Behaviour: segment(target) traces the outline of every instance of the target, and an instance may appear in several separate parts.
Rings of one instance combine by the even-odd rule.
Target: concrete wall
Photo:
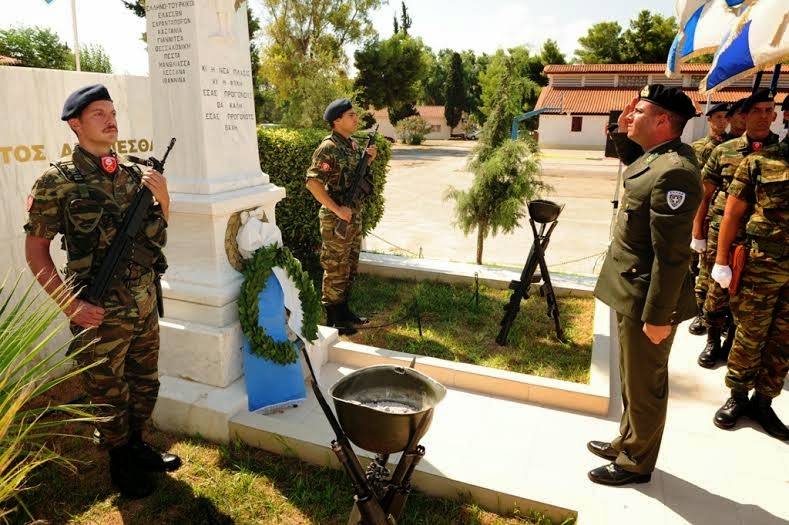
[[[4,249],[0,251],[0,280],[6,272],[29,273],[25,262],[23,225],[26,221],[25,203],[34,182],[50,164],[71,151],[77,139],[60,117],[65,98],[78,87],[94,83],[102,83],[106,85],[113,99],[118,115],[119,139],[116,149],[122,153],[132,153],[142,157],[151,155],[152,122],[149,84],[147,77],[122,76],[90,73],[0,66],[0,113],[3,121],[0,127],[0,193],[2,200],[0,211],[0,242]],[[65,261],[58,236],[53,242],[52,254],[57,266],[61,266]]]
[[[440,140],[446,140],[450,138],[450,129],[445,120],[446,119],[427,118],[425,119],[431,126],[439,126],[439,131],[429,133],[426,137],[427,139]],[[376,116],[376,121],[379,125],[379,132],[386,137],[398,140],[400,139],[394,127],[387,117]],[[460,127],[458,126],[457,130],[459,131]]]
[[[605,148],[605,142],[604,129],[608,122],[608,117],[600,115],[583,115],[582,128],[581,132],[571,132],[572,115],[554,115],[544,114],[539,116],[539,143],[542,148],[569,149],[582,149],[601,150]],[[706,135],[707,131],[706,117],[698,116],[688,122],[682,135],[682,140],[688,144]],[[772,131],[780,135],[783,126],[780,113],[772,125]]]

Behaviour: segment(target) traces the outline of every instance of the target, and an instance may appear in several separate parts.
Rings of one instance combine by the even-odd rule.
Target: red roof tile
[[[542,88],[540,96],[536,104],[535,109],[547,107],[561,107],[563,112],[568,112],[576,114],[599,114],[606,115],[612,110],[621,110],[638,94],[638,90],[631,88],[559,88],[547,86]],[[712,93],[711,103],[726,102],[732,102],[751,94],[751,90],[731,89]],[[706,95],[699,94],[698,89],[682,89],[695,103],[699,112],[706,101]],[[779,92],[776,96],[776,102],[780,103],[787,94]],[[556,114],[559,112],[551,111],[550,113]]]
[[[420,116],[426,119],[444,119],[444,106],[433,106],[417,106],[416,108]],[[374,110],[374,118],[377,120],[382,119],[388,119],[388,112],[387,108],[383,108]]]
[[[21,63],[19,60],[14,58],[1,55],[0,56],[0,65],[16,65]]]
[[[666,63],[658,64],[573,64],[557,65],[553,64],[545,66],[544,71],[547,74],[572,74],[595,73],[664,73],[666,69]],[[707,73],[710,67],[710,64],[680,64],[680,73]]]

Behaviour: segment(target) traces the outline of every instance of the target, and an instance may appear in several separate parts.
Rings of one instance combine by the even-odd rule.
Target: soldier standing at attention
[[[690,98],[679,89],[653,84],[645,87],[625,109],[618,122],[618,130],[610,134],[622,161],[628,166],[624,174],[625,195],[618,216],[614,234],[595,288],[595,296],[617,312],[621,385],[624,409],[617,437],[612,442],[592,441],[586,446],[592,453],[612,462],[589,472],[589,477],[593,482],[606,485],[620,485],[648,482],[655,467],[665,424],[668,395],[668,358],[678,322],[694,317],[696,310],[689,267],[692,224],[702,193],[699,170],[692,147],[681,142],[680,137],[687,121],[695,116],[696,109]]]
[[[746,131],[743,135],[727,141],[715,148],[702,171],[704,198],[694,221],[694,239],[690,247],[703,253],[706,273],[710,271],[716,260],[720,226],[726,205],[727,190],[742,159],[754,152],[776,143],[779,137],[769,130],[775,115],[773,99],[768,90],[763,90],[746,99],[741,107],[741,112],[745,115]],[[713,368],[718,360],[727,358],[736,332],[729,306],[729,293],[709,278],[704,306],[704,318],[708,330],[706,345],[698,357],[698,364],[705,368]],[[709,224],[706,243],[699,243],[700,222],[709,215]],[[745,240],[744,224],[747,215],[743,220],[733,243],[740,244]],[[722,345],[720,337],[726,329],[726,338]],[[710,207],[710,201],[714,196],[714,202]]]
[[[727,114],[732,105],[727,103],[720,103],[710,108],[706,113],[709,130],[708,135],[696,141],[691,144],[696,154],[699,168],[703,167],[715,147],[729,138],[725,132],[729,121]],[[709,273],[709,267],[705,267],[703,255],[692,256],[691,270],[696,279],[696,285],[695,289],[696,295],[698,314],[688,327],[689,332],[694,335],[703,335],[707,331],[703,319],[703,305],[707,289]],[[698,231],[694,221],[694,236],[691,248],[703,254],[706,243],[706,232],[700,224]],[[704,198],[709,202],[709,197],[705,194]],[[706,222],[703,217],[702,223]]]
[[[134,245],[134,254],[124,276],[111,285],[102,304],[92,304],[76,296],[65,310],[74,334],[85,333],[73,340],[72,351],[99,339],[75,357],[81,367],[105,358],[104,362],[85,372],[85,384],[92,403],[109,405],[100,414],[111,419],[97,425],[104,444],[109,450],[111,479],[124,496],[132,498],[145,497],[153,492],[154,486],[149,471],[173,471],[182,464],[178,456],[158,451],[143,441],[142,431],[154,408],[159,390],[158,367],[159,331],[155,278],[166,270],[166,262],[162,250],[166,242],[166,227],[170,200],[166,179],[152,168],[143,173],[136,165],[117,155],[112,149],[118,134],[115,108],[106,87],[98,84],[80,88],[66,99],[61,117],[78,137],[78,144],[72,153],[52,165],[36,182],[28,198],[25,248],[28,265],[50,296],[63,285],[50,254],[50,243],[57,234],[63,234],[63,246],[67,253],[66,277],[73,280],[74,290],[88,288],[118,232],[126,212],[141,184],[150,189],[156,200]]]
[[[714,422],[719,428],[728,429],[734,427],[741,416],[746,415],[760,424],[767,434],[782,440],[789,440],[789,431],[771,407],[772,399],[780,395],[789,369],[789,143],[782,141],[749,156],[741,162],[728,189],[728,197],[720,231],[718,250],[711,277],[726,289],[731,283],[732,273],[729,264],[732,245],[748,210],[753,209],[745,227],[748,247],[745,265],[736,294],[731,297],[731,309],[738,327],[727,365],[725,383],[732,395],[715,414]],[[757,111],[769,111],[770,123],[776,116],[770,104],[755,104],[753,111],[764,105],[769,107]],[[752,389],[754,393],[749,401],[748,395]]]
[[[357,272],[362,234],[362,219],[361,210],[339,205],[340,196],[350,188],[356,167],[362,156],[362,150],[352,137],[358,126],[358,117],[349,99],[338,99],[329,104],[324,113],[324,119],[331,127],[332,133],[324,139],[314,152],[311,165],[307,171],[306,186],[320,204],[319,218],[322,243],[320,255],[320,264],[324,271],[322,285],[322,303],[326,310],[328,325],[339,329],[341,336],[356,333],[354,325],[366,323],[367,319],[358,316],[351,311],[348,303],[353,279]],[[334,232],[339,220],[347,221],[348,227],[345,238],[340,237]],[[376,145],[367,148],[371,164],[376,156]]]

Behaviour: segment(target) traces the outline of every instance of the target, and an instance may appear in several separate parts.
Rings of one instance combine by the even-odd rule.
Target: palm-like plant
[[[30,515],[19,497],[33,471],[45,463],[55,461],[73,469],[74,465],[70,459],[62,456],[48,446],[47,441],[54,436],[70,435],[62,429],[65,425],[76,422],[95,422],[101,419],[91,414],[97,405],[68,404],[36,406],[35,400],[58,385],[96,364],[63,372],[71,358],[61,352],[70,342],[65,343],[56,352],[47,353],[45,349],[59,331],[67,326],[68,321],[57,321],[58,316],[71,297],[64,286],[53,295],[54,303],[44,297],[45,293],[33,280],[25,286],[21,274],[10,284],[8,274],[0,285],[0,521],[5,521],[16,508],[9,505],[14,501]]]

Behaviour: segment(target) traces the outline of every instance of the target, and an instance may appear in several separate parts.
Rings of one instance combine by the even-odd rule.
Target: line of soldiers
[[[691,248],[699,253],[695,291],[699,313],[688,329],[695,335],[707,334],[707,341],[698,358],[699,366],[712,369],[721,360],[727,363],[726,385],[731,391],[731,396],[715,414],[714,423],[720,428],[731,429],[742,415],[748,415],[762,426],[767,433],[779,439],[789,440],[789,431],[771,408],[771,400],[780,394],[789,368],[789,135],[782,139],[769,129],[776,117],[774,97],[766,88],[731,105],[718,104],[706,112],[710,128],[708,136],[693,143],[702,171],[704,195],[694,221]],[[728,289],[732,278],[730,262],[736,246],[744,246],[748,251],[737,292]],[[789,95],[781,106],[784,121],[789,120]]]

